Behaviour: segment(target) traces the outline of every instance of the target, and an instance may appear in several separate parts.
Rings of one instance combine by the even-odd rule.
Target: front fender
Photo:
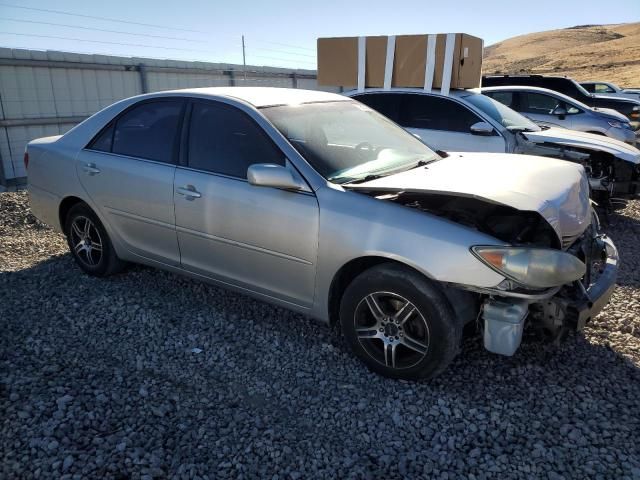
[[[327,300],[333,279],[343,266],[352,260],[364,257],[386,258],[406,265],[437,281],[484,287],[495,287],[505,278],[476,259],[470,252],[470,246],[485,243],[499,245],[505,244],[494,238],[448,220],[360,193],[327,187],[317,191],[320,209],[319,244],[314,311],[314,316],[325,320],[329,318]]]

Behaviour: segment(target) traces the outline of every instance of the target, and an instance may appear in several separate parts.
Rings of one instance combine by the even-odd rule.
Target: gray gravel
[[[613,303],[581,334],[572,336],[558,348],[528,337],[514,358],[497,357],[483,350],[478,337],[467,338],[462,353],[444,375],[427,384],[386,380],[371,373],[349,354],[344,343],[333,331],[290,312],[207,285],[148,268],[133,267],[125,273],[105,280],[86,277],[75,267],[62,238],[29,216],[24,193],[0,193],[0,478],[281,478],[544,478],[640,479],[640,202],[636,201],[613,218],[608,228],[623,256],[623,269]]]

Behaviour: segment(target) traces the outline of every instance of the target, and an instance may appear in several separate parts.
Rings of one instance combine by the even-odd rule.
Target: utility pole
[[[242,46],[243,66],[243,77],[246,82],[246,61],[245,42],[245,38],[243,34],[242,36]]]

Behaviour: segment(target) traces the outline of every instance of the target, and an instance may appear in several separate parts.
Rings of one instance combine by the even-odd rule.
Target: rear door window
[[[408,94],[403,96],[403,100],[400,109],[400,123],[403,127],[410,128],[436,130],[470,133],[470,126],[483,120],[467,108],[451,99],[427,95],[417,94]]]
[[[162,162],[171,163],[175,157],[178,133],[181,120],[182,109],[184,102],[180,100],[169,99],[147,102],[137,105],[127,111],[117,119],[113,139],[112,152],[118,154]]]
[[[259,125],[245,113],[235,107],[213,102],[198,102],[193,104],[190,122],[188,140],[188,166],[195,169],[208,171],[214,173],[245,179],[248,167],[253,164],[263,163],[285,165],[285,157],[281,150],[277,147]]]

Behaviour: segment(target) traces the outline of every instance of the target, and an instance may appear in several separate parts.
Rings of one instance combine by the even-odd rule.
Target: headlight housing
[[[474,255],[486,265],[510,279],[526,287],[539,288],[546,288],[558,286],[570,283],[583,277],[586,271],[586,267],[584,263],[573,255],[559,250],[539,248],[482,246],[475,246],[470,249]]]

